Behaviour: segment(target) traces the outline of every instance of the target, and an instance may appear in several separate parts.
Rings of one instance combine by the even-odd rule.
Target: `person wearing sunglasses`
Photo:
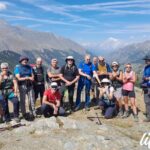
[[[130,63],[127,63],[125,66],[125,72],[123,74],[123,84],[122,93],[124,100],[125,108],[125,112],[123,116],[123,118],[125,118],[129,117],[130,114],[128,102],[128,98],[130,98],[131,107],[133,111],[134,118],[137,123],[138,119],[137,109],[135,95],[134,86],[136,81],[136,77],[137,78],[135,73],[132,69],[132,67]]]
[[[66,63],[61,69],[60,73],[60,77],[62,81],[62,84],[60,88],[61,96],[62,96],[61,98],[61,102],[63,105],[63,99],[65,91],[68,90],[68,92],[69,106],[70,107],[66,108],[69,113],[73,112],[74,110],[74,105],[73,98],[74,94],[75,84],[78,80],[79,78],[79,72],[74,60],[73,56],[68,56],[66,59]]]
[[[116,114],[116,103],[114,95],[114,89],[112,85],[111,84],[110,80],[106,78],[104,78],[101,82],[101,87],[99,88],[100,94],[99,98],[100,96],[99,106],[102,111],[102,116],[103,114],[106,119],[110,119],[114,117]]]
[[[142,87],[144,92],[144,99],[146,111],[146,119],[144,119],[144,122],[150,122],[150,56],[148,55],[146,55],[143,60],[145,60],[145,65],[143,73],[142,83]]]
[[[119,66],[120,66],[118,62],[114,61],[115,62],[112,62],[111,66],[112,70],[112,74],[111,74],[110,78],[112,82],[112,87],[113,85],[115,92],[114,90],[114,95],[117,101],[118,102],[119,110],[118,116],[123,116],[123,112],[124,114],[123,110],[122,93],[123,77],[123,71],[121,70],[119,70]]]
[[[14,121],[16,121],[18,123],[20,121],[19,116],[19,107],[18,92],[18,88],[17,81],[13,74],[9,71],[9,67],[8,63],[4,63],[6,62],[2,63],[1,64],[0,82],[0,86],[1,94],[3,98],[3,104],[2,104],[4,116],[5,122],[9,122],[11,119],[9,111],[8,100],[13,104],[13,109]]]
[[[45,90],[42,102],[41,110],[44,116],[44,117],[48,117],[60,115],[64,115],[65,114],[65,110],[61,107],[60,106],[61,95],[58,89],[58,84],[55,82],[51,82],[49,85],[48,89],[46,90]]]

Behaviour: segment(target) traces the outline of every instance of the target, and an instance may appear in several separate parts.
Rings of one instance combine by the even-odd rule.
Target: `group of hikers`
[[[0,84],[0,114],[2,122],[8,122],[12,119],[17,122],[20,122],[20,117],[19,112],[21,109],[22,118],[27,120],[30,118],[34,118],[38,117],[37,108],[36,110],[35,106],[36,101],[39,97],[40,101],[40,106],[41,114],[45,117],[55,116],[60,115],[66,115],[67,112],[72,113],[77,111],[81,109],[85,109],[85,111],[90,111],[90,106],[92,101],[100,109],[102,110],[102,114],[107,120],[116,116],[123,118],[128,118],[132,113],[135,121],[138,121],[138,114],[137,107],[136,96],[134,88],[137,77],[136,73],[134,72],[130,63],[124,65],[124,70],[121,70],[118,62],[114,61],[110,65],[105,62],[105,58],[101,56],[97,57],[94,57],[92,62],[90,54],[86,54],[83,61],[80,62],[78,68],[73,56],[68,56],[65,60],[64,65],[61,67],[58,66],[58,60],[55,58],[51,59],[51,63],[49,67],[46,72],[42,64],[42,58],[38,57],[34,65],[29,65],[29,58],[25,56],[20,57],[18,65],[16,65],[13,72],[10,72],[9,68],[9,64],[5,62],[1,63]],[[150,57],[146,56],[144,59],[146,65],[143,72],[143,79],[141,85],[142,89],[143,87],[146,112],[146,117],[145,122],[150,122]],[[13,105],[13,118],[9,112],[9,100]],[[85,89],[85,101],[86,102],[82,103],[83,97],[81,101],[81,94],[84,87]],[[68,91],[68,106],[64,100],[65,91]],[[29,109],[29,113],[26,112],[26,96],[28,100]],[[77,84],[76,99],[74,97],[74,93],[76,89]]]

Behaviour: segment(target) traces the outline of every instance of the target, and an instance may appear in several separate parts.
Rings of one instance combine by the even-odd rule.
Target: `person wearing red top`
[[[45,90],[43,98],[42,103],[41,109],[44,116],[45,117],[49,117],[53,115],[55,116],[58,115],[64,115],[65,113],[64,109],[61,107],[60,106],[60,102],[61,96],[59,92],[57,83],[56,82],[52,82],[50,85],[50,87],[46,90]]]

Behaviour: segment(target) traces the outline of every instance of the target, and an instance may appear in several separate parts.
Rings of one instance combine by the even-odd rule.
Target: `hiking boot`
[[[119,109],[118,116],[118,117],[122,117],[124,114],[123,109]]]
[[[73,110],[77,111],[80,110],[80,106],[78,106]]]
[[[21,118],[18,117],[14,118],[14,120],[17,124],[18,123],[20,122],[20,119]]]
[[[122,118],[126,118],[129,117],[130,114],[129,111],[125,111],[124,116],[123,114]]]
[[[134,121],[136,122],[140,121],[139,120],[137,113],[135,116],[134,114]]]
[[[90,111],[90,108],[89,107],[85,107],[85,111]]]

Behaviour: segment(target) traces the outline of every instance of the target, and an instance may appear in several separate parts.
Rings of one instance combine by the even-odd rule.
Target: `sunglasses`
[[[57,90],[57,87],[56,86],[52,87],[54,86],[50,87],[54,90]]]
[[[133,68],[131,66],[127,66],[126,68]]]
[[[73,59],[66,59],[69,61],[73,61]]]
[[[0,68],[3,70],[7,69],[9,68]]]
[[[112,68],[117,67],[119,67],[117,65],[113,65]]]

